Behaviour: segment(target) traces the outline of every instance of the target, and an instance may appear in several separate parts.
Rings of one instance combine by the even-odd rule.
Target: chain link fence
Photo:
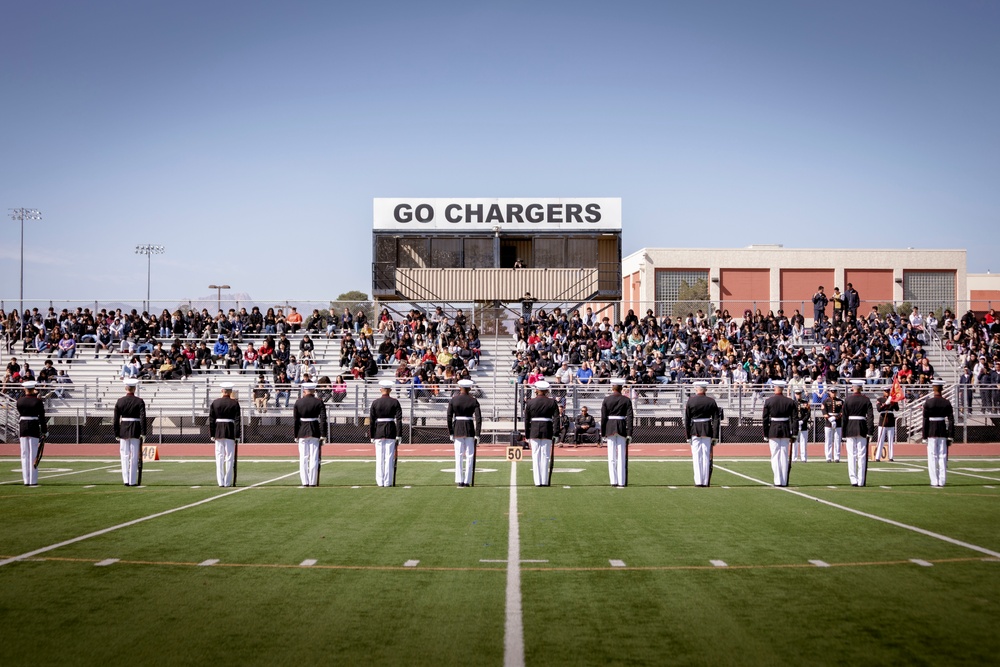
[[[635,417],[634,441],[652,443],[684,442],[683,409],[694,390],[691,385],[627,386],[625,392],[633,402]],[[448,443],[446,418],[447,404],[457,387],[446,385],[413,386],[397,385],[391,393],[402,403],[404,431],[404,443]],[[1000,442],[1000,387],[953,385],[944,391],[955,407],[957,442]],[[757,443],[763,441],[761,419],[763,404],[772,391],[768,386],[715,385],[708,390],[723,410],[721,441],[732,443]],[[241,441],[251,443],[286,443],[294,440],[292,408],[300,392],[296,389],[289,394],[286,408],[285,396],[269,396],[262,402],[245,392],[239,397],[242,407]],[[368,441],[368,416],[371,403],[381,395],[377,384],[355,382],[345,394],[335,396],[321,389],[318,396],[327,400],[328,442],[353,443]],[[533,392],[527,385],[499,385],[495,389],[484,386],[473,389],[481,403],[484,431],[482,444],[508,444],[513,430],[523,429],[523,407]],[[113,402],[108,400],[102,406],[52,409],[49,418],[49,441],[64,443],[113,443]],[[209,443],[208,400],[180,409],[165,410],[154,405],[148,409],[147,439],[152,443]],[[584,406],[599,424],[601,403],[609,391],[608,385],[554,385],[550,394],[562,404],[568,421],[574,422]],[[898,413],[897,437],[900,442],[921,437],[922,402],[930,387],[906,386],[907,398]],[[6,386],[0,396],[0,434],[5,442],[17,441],[16,387]],[[820,405],[813,405],[809,424],[810,442],[822,442],[825,429]],[[885,385],[866,385],[863,392],[874,402]]]

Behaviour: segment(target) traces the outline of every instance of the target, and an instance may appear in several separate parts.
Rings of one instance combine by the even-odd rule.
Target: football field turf
[[[531,487],[530,461],[515,463],[516,491],[507,460],[479,460],[475,488],[454,488],[451,460],[400,460],[395,489],[374,487],[374,462],[354,459],[325,460],[318,488],[298,488],[297,463],[287,460],[240,461],[237,489],[216,488],[212,460],[147,462],[141,489],[124,488],[115,460],[43,460],[38,488],[21,487],[17,460],[0,459],[0,664],[500,664],[520,661],[517,631],[522,632],[523,664],[995,664],[1000,653],[1000,461],[951,460],[947,488],[929,488],[925,460],[870,463],[868,488],[850,488],[845,464],[794,464],[790,491],[771,488],[768,460],[717,460],[711,489],[693,488],[690,460],[632,459],[628,489],[608,487],[606,460],[557,457],[551,488]],[[508,564],[512,529],[517,563]]]

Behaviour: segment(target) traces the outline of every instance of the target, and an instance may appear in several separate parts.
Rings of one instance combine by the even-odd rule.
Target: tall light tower
[[[136,254],[142,254],[147,256],[147,294],[146,303],[143,309],[148,312],[150,308],[150,290],[151,268],[151,256],[154,254],[163,254],[165,250],[164,246],[160,245],[142,244],[136,246],[135,250]]]
[[[221,289],[231,289],[230,285],[226,284],[218,285],[213,284],[208,286],[210,290],[211,289],[217,289],[217,309],[221,311]]]
[[[37,209],[23,208],[14,208],[10,210],[10,217],[16,221],[20,221],[20,269],[19,318],[21,331],[20,336],[23,347],[26,327],[26,323],[23,316],[24,312],[23,294],[24,278],[24,220],[42,220],[42,215]]]

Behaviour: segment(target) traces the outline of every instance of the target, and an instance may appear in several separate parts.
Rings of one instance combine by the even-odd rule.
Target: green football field
[[[929,488],[924,460],[871,464],[867,489],[850,488],[845,464],[795,464],[790,491],[771,488],[769,462],[746,459],[717,460],[711,489],[694,488],[690,460],[631,460],[629,488],[609,488],[606,460],[557,458],[552,488],[531,487],[530,461],[479,460],[475,488],[455,488],[451,460],[401,460],[395,488],[376,488],[372,460],[325,460],[318,488],[298,488],[297,463],[289,460],[241,461],[237,489],[215,487],[213,462],[205,460],[147,462],[141,489],[124,488],[113,460],[43,460],[38,488],[21,487],[17,459],[0,461],[0,665],[271,664],[696,664],[996,664],[1000,656],[1000,461],[979,459],[951,460],[947,488]]]

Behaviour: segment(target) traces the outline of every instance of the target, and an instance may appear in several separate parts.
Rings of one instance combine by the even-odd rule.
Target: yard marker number
[[[142,458],[143,462],[148,462],[161,460],[158,454],[158,447],[150,445],[148,446],[143,446],[141,450],[142,452]]]
[[[419,564],[420,560],[408,560],[404,563],[403,567],[415,567]]]
[[[712,559],[714,560],[710,560],[710,562],[713,566],[718,567],[728,567],[728,564],[724,561],[720,560],[716,560]]]
[[[523,457],[523,448],[519,446],[508,446],[507,451],[507,459],[511,461],[521,461]]]
[[[316,559],[304,559],[300,564],[301,567],[310,567],[314,565],[318,562]]]
[[[623,568],[627,566],[624,561],[616,559],[609,559],[609,564],[613,567]]]

